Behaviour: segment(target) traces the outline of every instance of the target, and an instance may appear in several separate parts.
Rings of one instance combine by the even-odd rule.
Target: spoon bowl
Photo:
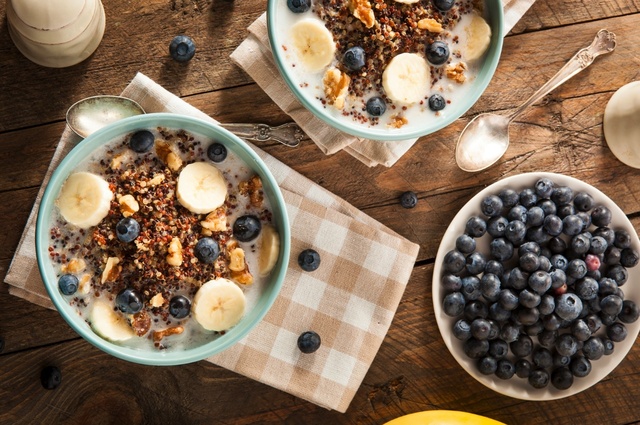
[[[94,132],[107,125],[132,116],[140,115],[145,113],[144,109],[136,102],[130,99],[119,96],[102,95],[86,98],[81,100],[72,105],[68,110],[66,116],[66,120],[70,128],[79,136],[85,138]]]

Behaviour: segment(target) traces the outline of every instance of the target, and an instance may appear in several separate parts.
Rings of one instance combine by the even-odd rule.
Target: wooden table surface
[[[275,157],[421,246],[419,256],[393,323],[356,396],[345,414],[332,412],[204,361],[180,367],[144,367],[112,358],[82,340],[58,314],[9,295],[7,284],[0,285],[0,335],[6,342],[0,357],[0,423],[203,423],[247,424],[258,423],[324,424],[351,423],[379,424],[406,413],[434,409],[462,410],[486,415],[509,424],[626,424],[640,422],[640,346],[636,345],[624,360],[606,379],[576,396],[549,402],[528,402],[500,395],[479,384],[456,363],[444,344],[434,320],[431,295],[433,263],[441,237],[456,212],[478,191],[503,177],[530,171],[552,171],[579,178],[607,193],[640,230],[640,171],[623,165],[609,151],[602,135],[602,115],[607,102],[617,88],[638,78],[640,61],[640,3],[636,0],[538,0],[506,38],[499,67],[488,89],[469,113],[445,129],[423,138],[392,168],[368,168],[344,152],[327,157],[309,140],[295,150],[274,143],[261,146]],[[79,65],[63,69],[47,69],[31,63],[19,53],[8,36],[4,1],[0,2],[0,275],[4,277],[61,133],[67,108],[80,98],[98,94],[118,94],[139,70],[221,122],[253,122],[284,123],[290,120],[228,57],[247,34],[246,27],[265,10],[266,0],[131,0],[104,1],[107,23],[104,39],[94,55]],[[481,112],[507,110],[516,106],[557,71],[579,49],[589,44],[601,27],[618,34],[617,51],[597,59],[593,65],[528,110],[511,127],[512,146],[496,166],[474,175],[460,171],[453,160],[455,140],[471,116]],[[195,58],[187,64],[175,63],[168,55],[168,43],[179,32],[191,36],[199,46]],[[45,365],[55,365],[62,371],[63,383],[55,390],[44,390],[38,377]],[[417,192],[420,201],[415,209],[401,209],[397,198],[405,190]]]

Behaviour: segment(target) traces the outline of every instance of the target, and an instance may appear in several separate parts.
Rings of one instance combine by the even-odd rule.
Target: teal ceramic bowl
[[[329,125],[341,131],[358,137],[381,141],[397,141],[421,137],[435,132],[447,126],[460,117],[474,105],[489,84],[498,64],[502,49],[504,32],[504,20],[501,0],[485,0],[486,18],[492,30],[490,46],[481,62],[477,75],[470,84],[463,96],[445,107],[437,118],[427,107],[418,115],[410,119],[409,123],[399,128],[389,128],[385,123],[373,126],[341,118],[334,108],[322,104],[317,97],[322,96],[321,91],[309,91],[309,88],[319,85],[306,81],[307,75],[302,75],[291,61],[291,43],[289,31],[294,20],[300,17],[315,17],[311,9],[299,15],[293,13],[286,7],[287,0],[268,0],[267,13],[268,33],[271,47],[277,68],[289,88],[300,102],[317,117]],[[390,4],[394,0],[385,0]],[[432,0],[421,0],[426,3]]]
[[[72,328],[91,344],[118,358],[137,363],[160,366],[184,364],[199,361],[228,348],[248,334],[254,326],[260,322],[269,310],[281,289],[288,265],[290,245],[290,229],[286,208],[282,194],[274,177],[261,159],[245,142],[226,130],[214,124],[194,118],[173,114],[162,113],[136,116],[116,122],[94,133],[79,143],[61,162],[52,175],[43,195],[38,213],[36,229],[36,250],[39,269],[48,294],[59,312]],[[56,274],[48,254],[50,223],[56,199],[64,182],[74,170],[79,162],[90,156],[96,149],[108,142],[140,129],[151,129],[159,126],[171,129],[181,129],[213,139],[225,145],[227,149],[235,154],[262,178],[264,193],[271,203],[274,223],[279,232],[281,241],[278,261],[271,274],[253,309],[247,311],[241,321],[223,335],[195,347],[172,351],[165,350],[133,348],[108,341],[94,333],[90,326],[69,303],[59,291]]]

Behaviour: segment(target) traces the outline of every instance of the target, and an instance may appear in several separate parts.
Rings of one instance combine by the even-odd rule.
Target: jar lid
[[[53,30],[65,27],[77,19],[86,5],[87,0],[9,0],[17,16],[27,25],[37,29],[46,30]]]

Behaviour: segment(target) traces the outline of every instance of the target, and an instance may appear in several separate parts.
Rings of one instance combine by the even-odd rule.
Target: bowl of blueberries
[[[639,314],[640,288],[633,285],[640,277],[639,257],[640,241],[633,226],[624,213],[609,197],[591,185],[569,176],[550,173],[526,173],[505,178],[480,191],[459,211],[444,234],[435,262],[432,290],[436,320],[445,343],[456,360],[472,377],[498,393],[525,400],[549,400],[563,398],[585,390],[603,379],[623,360],[633,345],[640,330]]]
[[[304,107],[323,122],[341,131],[358,137],[383,141],[405,140],[430,134],[446,126],[461,116],[477,101],[488,85],[498,64],[503,41],[503,9],[500,0],[430,0],[419,2],[396,0],[345,2],[326,2],[311,0],[269,0],[267,8],[268,35],[277,68],[291,92]]]

